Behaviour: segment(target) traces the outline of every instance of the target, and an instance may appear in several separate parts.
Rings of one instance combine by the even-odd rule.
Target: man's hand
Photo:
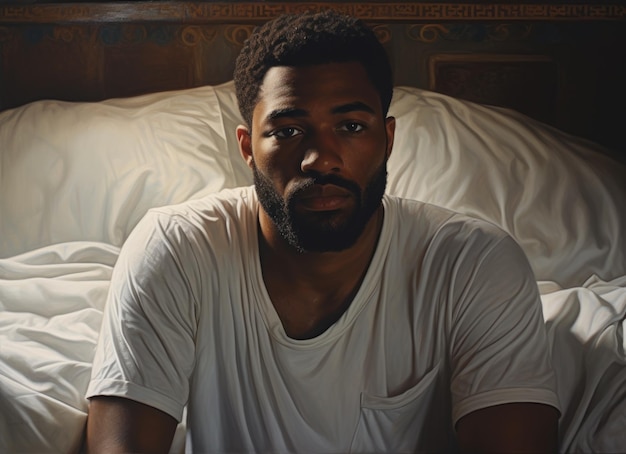
[[[481,453],[558,453],[558,422],[559,414],[558,410],[548,405],[532,403],[513,403],[489,407],[470,413],[460,419],[456,426],[459,443],[462,452]]]
[[[87,423],[86,445],[88,454],[143,453],[161,453],[168,454],[177,424],[176,420],[169,415],[152,407],[127,399],[115,397],[99,396],[91,399]]]

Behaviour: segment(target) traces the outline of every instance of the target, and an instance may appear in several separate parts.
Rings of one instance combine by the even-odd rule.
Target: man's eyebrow
[[[341,114],[348,113],[356,111],[361,111],[373,114],[375,115],[376,113],[373,108],[368,105],[364,103],[359,101],[355,101],[355,102],[344,104],[336,107],[332,109],[332,114]]]
[[[277,109],[272,111],[267,115],[266,119],[269,121],[287,117],[287,118],[308,116],[308,112],[304,109],[290,108],[286,108],[282,109]]]
[[[305,109],[291,108],[283,108],[281,109],[276,109],[272,111],[267,115],[266,120],[270,121],[282,118],[288,118],[305,117],[310,114]],[[376,113],[372,107],[360,101],[357,101],[340,105],[332,109],[330,113],[337,114],[343,114],[358,111],[366,112],[375,115]]]

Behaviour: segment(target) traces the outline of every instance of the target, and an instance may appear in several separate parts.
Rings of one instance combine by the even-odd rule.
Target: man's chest
[[[259,313],[248,312],[249,318],[239,325],[230,321],[219,324],[223,332],[199,337],[206,341],[199,349],[190,399],[191,418],[196,418],[195,431],[204,430],[200,438],[220,439],[224,449],[247,450],[250,445],[273,451],[346,451],[395,451],[413,446],[430,446],[434,438],[441,439],[441,428],[449,425],[449,408],[445,360],[433,347],[433,340],[422,342],[425,332],[421,331],[405,313],[391,314],[378,307],[365,304],[348,324],[344,319],[317,338],[299,341],[280,336],[280,327],[268,325],[268,320]],[[439,431],[419,429],[435,422]],[[214,421],[205,427],[203,421]]]

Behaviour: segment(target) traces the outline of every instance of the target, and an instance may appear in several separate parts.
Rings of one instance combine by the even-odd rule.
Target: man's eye
[[[288,127],[280,129],[279,129],[272,132],[270,135],[278,138],[281,139],[291,138],[296,136],[302,134],[302,131],[300,129],[292,127]]]
[[[361,124],[356,122],[348,122],[343,125],[342,126],[341,128],[348,132],[353,133],[359,132],[363,130],[364,128],[365,127]]]

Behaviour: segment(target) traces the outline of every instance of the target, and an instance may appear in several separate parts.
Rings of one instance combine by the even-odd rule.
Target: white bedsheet
[[[102,243],[74,242],[50,246],[0,261],[0,453],[76,452],[80,445],[86,416],[87,405],[84,395],[89,379],[94,349],[96,343],[112,269],[120,249]]]
[[[624,336],[626,325],[626,275],[606,283],[593,275],[582,287],[561,289],[554,283],[540,283],[544,316],[552,345],[552,352],[559,387],[558,392],[563,411],[561,419],[561,447],[563,451],[581,453],[624,453],[626,448],[626,342]]]
[[[96,242],[69,242],[46,247],[0,261],[0,453],[74,453],[80,448],[88,403],[84,397],[112,269],[119,251],[118,247]],[[624,336],[626,309],[626,276],[607,282],[591,277],[583,287],[564,289],[551,282],[540,282],[545,316],[558,372],[559,392],[564,411],[561,421],[562,449],[569,452],[616,452],[626,447],[626,364]],[[182,440],[179,433],[174,451],[179,451]]]

